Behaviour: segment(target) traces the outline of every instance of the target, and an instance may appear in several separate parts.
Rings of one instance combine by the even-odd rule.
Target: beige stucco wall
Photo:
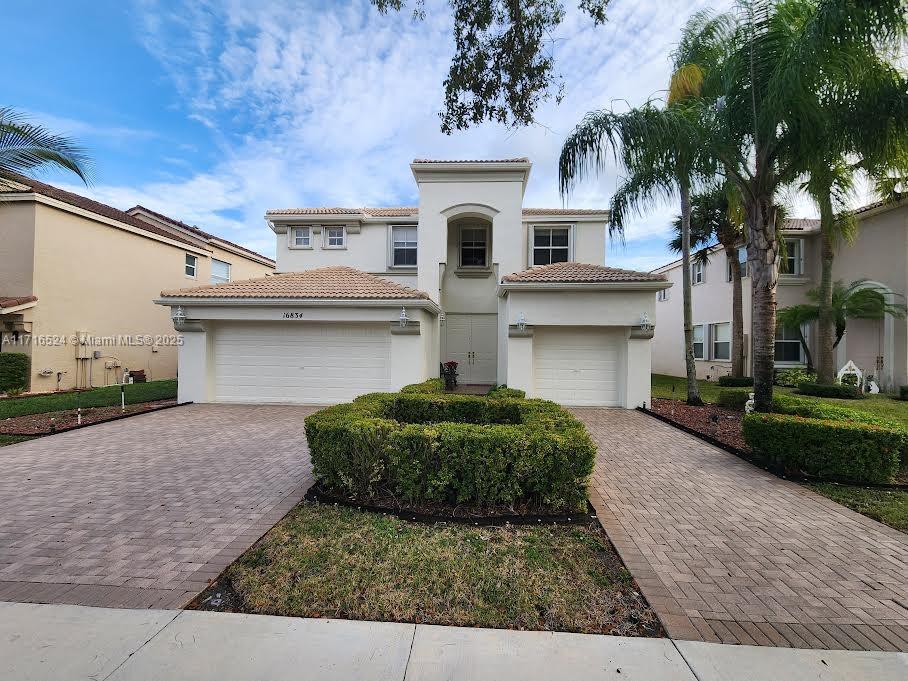
[[[0,202],[0,295],[13,297],[33,294],[32,286],[34,265],[34,224],[35,216],[32,204],[27,202]]]
[[[217,259],[231,264],[231,280],[240,280],[261,277],[273,273],[274,268],[268,265],[265,265],[248,258],[245,258],[231,251],[226,250],[211,243],[209,246],[211,258]],[[210,281],[211,267],[210,261],[207,263],[209,279],[205,282]]]

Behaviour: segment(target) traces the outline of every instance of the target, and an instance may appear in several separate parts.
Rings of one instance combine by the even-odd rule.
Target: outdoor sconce
[[[516,323],[517,327],[520,332],[525,332],[527,325],[527,321],[525,316],[523,312],[520,312],[517,317]]]
[[[180,326],[186,321],[187,317],[184,310],[183,306],[177,306],[174,310],[172,314],[172,321],[175,327]]]
[[[646,312],[643,312],[640,317],[640,321],[639,325],[641,330],[645,333],[649,333],[653,331],[653,325],[650,320]]]
[[[399,318],[399,323],[401,328],[405,328],[410,320],[407,315],[405,308],[406,307],[402,307]]]

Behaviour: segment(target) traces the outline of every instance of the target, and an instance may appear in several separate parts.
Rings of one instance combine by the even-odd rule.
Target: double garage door
[[[214,333],[213,350],[215,374],[214,399],[219,402],[324,404],[348,401],[363,393],[391,390],[390,333],[388,324],[301,323],[220,323]]]
[[[623,351],[626,341],[626,332],[618,329],[587,327],[536,327],[533,340],[535,386],[537,396],[567,405],[608,406],[621,406],[621,389],[624,372],[622,368],[626,359]]]

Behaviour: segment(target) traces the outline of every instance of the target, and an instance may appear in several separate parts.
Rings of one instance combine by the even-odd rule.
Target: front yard
[[[640,593],[598,524],[484,527],[450,524],[431,525],[408,522],[389,516],[304,501],[278,524],[264,538],[228,569],[226,575],[236,595],[235,609],[253,613],[307,617],[327,617],[499,628],[564,631],[652,637],[662,632],[655,615]],[[218,591],[223,584],[211,588],[198,602],[201,608],[211,607],[205,596]]]

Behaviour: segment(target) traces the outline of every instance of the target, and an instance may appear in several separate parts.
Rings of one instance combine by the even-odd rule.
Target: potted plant
[[[457,385],[457,372],[458,362],[451,360],[441,364],[441,374],[444,380],[446,390],[453,390]]]

